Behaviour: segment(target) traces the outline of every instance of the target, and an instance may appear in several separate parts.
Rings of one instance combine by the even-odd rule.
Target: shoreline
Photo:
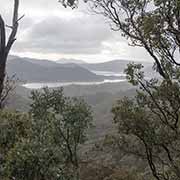
[[[72,82],[34,82],[33,84],[33,82],[21,84],[21,86],[22,86],[28,89],[40,89],[44,87],[54,88],[67,86],[74,85],[84,86],[85,85],[99,85],[109,83],[118,83],[128,81],[125,79],[116,79],[112,80],[110,79],[106,79],[103,81],[95,81],[87,82],[89,81],[84,82],[80,82],[76,81]]]

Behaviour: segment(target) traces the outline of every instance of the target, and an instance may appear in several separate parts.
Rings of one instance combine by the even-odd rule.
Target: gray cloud
[[[93,60],[94,62],[99,59],[106,59],[119,58],[132,59],[130,58],[139,59],[146,59],[148,56],[143,49],[136,48],[132,48],[128,46],[126,41],[121,37],[119,32],[113,33],[108,25],[104,23],[106,21],[99,16],[88,15],[84,12],[86,8],[84,3],[80,3],[80,8],[73,10],[69,8],[65,8],[60,5],[57,0],[20,0],[20,15],[25,14],[25,18],[20,22],[20,26],[17,37],[17,41],[13,47],[13,53],[17,53],[22,55],[27,54],[30,56],[36,54],[39,59],[43,55],[48,58],[51,59],[52,56],[60,57],[66,57],[81,58],[81,57]],[[0,14],[2,14],[5,19],[7,24],[11,23],[12,12],[13,6],[13,0],[0,0]]]
[[[33,52],[37,53],[39,52],[43,53],[80,54],[96,54],[101,53],[103,47],[102,42],[106,40],[111,37],[111,32],[108,26],[106,25],[95,16],[89,16],[81,12],[85,7],[81,7],[77,10],[66,9],[61,6],[58,0],[30,0],[20,0],[20,14],[25,14],[25,18],[20,22],[20,28],[17,36],[17,40],[13,48],[13,52]],[[12,14],[13,2],[12,0],[0,0],[0,4],[5,4],[5,6],[1,6],[0,10],[4,16],[9,25]],[[57,16],[53,14],[58,13]]]
[[[36,52],[41,51],[41,53],[56,53],[85,54],[100,53],[102,49],[102,42],[106,40],[111,37],[111,33],[108,27],[99,21],[95,19],[95,21],[91,20],[90,16],[79,18],[73,18],[69,20],[65,20],[61,18],[57,17],[51,17],[44,20],[34,25],[28,33],[27,39],[17,42],[14,50],[19,51],[32,51]]]

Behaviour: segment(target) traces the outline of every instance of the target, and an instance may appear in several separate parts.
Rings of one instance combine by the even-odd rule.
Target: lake
[[[97,75],[102,75],[107,77],[110,76],[123,77],[124,77],[125,79],[126,75],[127,74],[114,72],[108,71],[90,71],[96,74]]]
[[[64,82],[48,83],[27,83],[22,85],[22,86],[27,88],[30,89],[39,89],[45,87],[53,88],[58,87],[66,86],[75,85],[98,85],[108,83],[116,83],[123,82],[127,81],[125,79],[121,79],[111,80],[105,79],[104,81],[98,82]]]
[[[103,80],[103,81],[96,82],[98,81],[92,82],[94,81],[90,82],[54,82],[50,83],[52,82],[38,83],[27,83],[22,85],[22,86],[27,88],[30,89],[39,89],[45,87],[53,88],[65,86],[76,85],[83,85],[81,86],[86,85],[86,86],[89,85],[99,85],[107,83],[117,83],[124,82],[126,81],[125,76],[123,73],[118,73],[106,71],[91,71],[94,73],[98,75],[103,75],[107,77],[107,78]],[[110,80],[112,79],[108,79],[108,76],[116,76],[117,78],[118,79]],[[123,79],[121,78],[124,77]]]

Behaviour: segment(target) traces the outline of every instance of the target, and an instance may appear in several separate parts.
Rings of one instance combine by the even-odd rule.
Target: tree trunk
[[[0,64],[0,109],[4,108],[3,107],[3,104],[2,99],[4,86],[5,72],[5,68],[6,64],[4,63],[5,64]],[[2,58],[0,55],[0,60],[1,62]]]
[[[12,26],[9,26],[7,27],[11,29],[11,32],[7,41],[6,43],[6,33],[5,26],[6,26],[3,19],[1,15],[0,16],[0,109],[4,108],[3,107],[2,97],[3,95],[4,83],[6,72],[6,66],[7,58],[12,46],[16,39],[16,36],[18,28],[18,24],[19,20],[21,20],[24,16],[24,15],[19,18],[18,18],[19,0],[14,0],[13,18],[12,19]]]
[[[0,15],[0,109],[2,109],[2,95],[4,87],[5,72],[6,60],[7,59],[6,54],[6,40],[5,25],[3,18]]]

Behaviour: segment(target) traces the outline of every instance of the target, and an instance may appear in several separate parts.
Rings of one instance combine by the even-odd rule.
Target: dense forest
[[[126,180],[180,180],[180,174],[180,64],[179,60],[180,50],[180,0],[89,0],[84,4],[90,7],[92,12],[103,17],[110,22],[111,29],[118,32],[122,36],[126,38],[131,46],[144,48],[151,57],[154,62],[152,69],[155,77],[147,78],[146,74],[147,69],[140,63],[129,63],[124,70],[127,81],[115,84],[109,84],[86,86],[73,85],[62,88],[44,88],[32,91],[21,86],[16,76],[6,74],[8,68],[9,54],[16,39],[19,23],[25,15],[19,16],[19,6],[20,0],[14,0],[12,25],[7,25],[4,19],[0,15],[0,179],[5,180]],[[95,68],[94,65],[85,64],[77,70],[80,74],[86,72],[90,78],[102,78],[91,73],[88,68]],[[58,1],[64,6],[71,8],[78,8],[78,3],[84,3],[73,0]],[[55,73],[55,69],[47,73]],[[25,71],[29,71],[28,64]],[[19,63],[18,69],[23,64]],[[98,68],[103,68],[101,63]],[[43,67],[42,73],[46,72]],[[59,64],[58,68],[62,68]]]

